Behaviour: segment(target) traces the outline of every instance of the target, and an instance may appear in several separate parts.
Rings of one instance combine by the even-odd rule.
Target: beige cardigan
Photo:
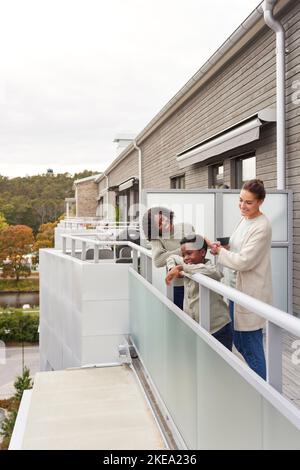
[[[249,229],[245,236],[240,253],[235,253],[222,248],[219,253],[218,262],[222,265],[237,271],[237,275],[236,288],[242,292],[269,304],[272,304],[272,284],[271,261],[271,249],[272,231],[270,223],[266,217],[262,214],[257,220]],[[253,331],[263,328],[265,324],[265,320],[252,312],[236,304],[235,303],[234,314],[234,328],[238,331]]]

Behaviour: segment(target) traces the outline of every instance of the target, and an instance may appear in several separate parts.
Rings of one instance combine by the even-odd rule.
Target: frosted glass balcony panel
[[[278,308],[284,311],[288,311],[288,248],[275,247],[277,248],[271,248],[272,281],[273,283],[273,305]]]
[[[138,350],[139,356],[167,409],[169,414],[189,449],[258,449],[285,448],[300,449],[300,412],[283,398],[281,408],[276,408],[276,392],[272,390],[267,400],[260,389],[253,386],[254,374],[246,365],[242,365],[245,377],[233,367],[234,362],[240,360],[230,354],[228,359],[224,359],[228,352],[222,347],[217,352],[214,348],[215,340],[201,328],[197,334],[184,320],[184,313],[177,315],[166,299],[162,299],[157,289],[150,285],[130,268],[129,273],[130,299],[130,321],[131,337]],[[282,409],[292,413],[299,424],[299,429],[281,414]],[[269,394],[271,389],[268,384],[263,384]],[[261,379],[257,377],[257,387],[261,387]],[[251,375],[251,384],[246,380],[247,374]]]
[[[262,398],[258,392],[253,388],[217,353],[198,336],[197,345],[197,383],[198,387],[197,404],[198,432],[197,449],[257,449],[261,448],[262,437],[261,420]]]

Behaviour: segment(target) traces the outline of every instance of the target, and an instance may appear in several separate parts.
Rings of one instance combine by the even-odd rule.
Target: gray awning
[[[213,136],[212,137],[201,142],[197,145],[177,155],[177,161],[180,168],[182,168],[197,163],[206,161],[208,159],[226,152],[234,148],[236,148],[258,139],[260,135],[260,127],[267,122],[272,122],[276,120],[275,111],[272,109],[266,109],[229,128],[224,130],[220,133]]]
[[[138,181],[137,178],[133,177],[124,182],[119,185],[119,192],[125,191],[126,190],[130,188],[136,184],[137,184]]]

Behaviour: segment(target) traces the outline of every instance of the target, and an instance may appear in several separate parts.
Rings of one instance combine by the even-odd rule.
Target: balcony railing
[[[122,221],[118,222],[114,221],[97,218],[85,217],[77,217],[73,218],[66,218],[63,220],[61,220],[59,225],[63,228],[74,229],[74,230],[83,229],[90,229],[92,228],[99,229],[106,228],[104,229],[138,228],[139,226],[138,221],[134,221],[126,222]]]
[[[116,247],[127,245],[132,251],[132,264],[128,265],[129,295],[129,336],[149,377],[149,382],[165,415],[171,424],[180,447],[197,448],[300,448],[300,411],[282,395],[282,336],[285,331],[300,338],[300,320],[287,313],[200,274],[196,274],[191,278],[199,284],[199,324],[177,307],[170,299],[152,285],[152,266],[151,251],[132,242],[99,241],[91,238],[63,235],[63,255],[77,258],[80,251],[80,262],[98,265],[100,261],[99,252],[104,247],[112,247],[115,257],[109,261],[110,271],[116,258]],[[209,333],[210,317],[209,295],[213,291],[252,311],[267,321],[267,381],[263,380],[233,353],[229,351]],[[94,250],[93,259],[86,261],[87,246]],[[67,238],[71,241],[71,250],[67,250]],[[107,259],[98,267],[105,270]]]

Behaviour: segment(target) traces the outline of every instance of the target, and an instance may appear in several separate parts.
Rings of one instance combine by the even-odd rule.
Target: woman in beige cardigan
[[[242,217],[230,238],[229,247],[222,247],[219,243],[207,241],[213,254],[218,255],[218,263],[227,268],[226,276],[227,284],[257,299],[270,304],[272,299],[271,260],[270,262],[272,231],[270,223],[266,217],[260,210],[262,204],[265,198],[265,189],[262,181],[255,179],[246,182],[241,189],[239,205]],[[266,365],[263,344],[263,337],[262,330],[265,324],[263,319],[250,311],[230,301],[230,310],[234,332],[233,337],[236,348],[242,354],[248,365],[262,377],[266,380]]]

